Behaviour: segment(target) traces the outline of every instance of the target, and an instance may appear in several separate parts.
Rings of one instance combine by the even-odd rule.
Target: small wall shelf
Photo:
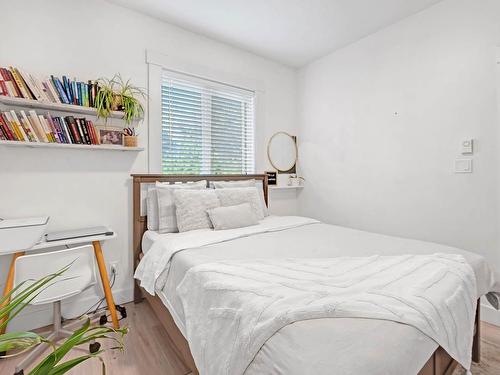
[[[9,97],[7,96],[0,96],[0,103],[7,106],[19,107],[48,110],[71,113],[76,114],[88,115],[97,117],[97,111],[95,108],[69,104],[52,103],[33,100],[29,99]],[[124,112],[118,111],[111,111],[109,118],[115,118],[122,119],[124,115]]]
[[[270,185],[267,187],[271,190],[299,190],[304,188],[304,186],[290,186],[286,185],[284,186]]]
[[[120,151],[132,151],[139,152],[145,149],[142,147],[128,147],[113,145],[98,145],[76,144],[49,143],[35,142],[8,141],[2,141],[4,140],[0,141],[0,146],[15,147],[38,148],[44,148],[67,149],[79,149],[90,150],[94,151],[97,150]]]

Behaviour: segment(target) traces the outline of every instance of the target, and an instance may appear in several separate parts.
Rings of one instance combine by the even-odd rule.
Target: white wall
[[[147,66],[145,62],[145,50],[149,49],[191,62],[202,62],[219,70],[264,83],[265,99],[263,114],[257,121],[256,165],[259,172],[269,169],[265,155],[265,142],[275,131],[284,130],[295,133],[296,129],[295,72],[289,68],[103,1],[51,0],[1,0],[2,8],[8,10],[8,16],[2,17],[2,28],[9,31],[0,44],[0,66],[15,65],[27,71],[41,75],[54,74],[66,74],[82,79],[93,79],[103,76],[109,77],[118,72],[138,86],[147,87]],[[117,239],[104,245],[106,260],[119,262],[119,278],[114,288],[115,298],[121,302],[130,301],[132,297],[131,216],[131,184],[130,173],[147,173],[147,150],[139,154],[101,151],[37,149],[0,147],[0,217],[13,217],[27,215],[51,215],[50,230],[62,229],[103,224],[112,226],[119,235]],[[66,303],[63,310],[67,316],[80,313],[97,299],[96,291],[92,290],[70,306]],[[48,314],[29,314],[10,327],[31,327],[50,322]],[[296,207],[293,197],[286,196],[275,204],[278,211]],[[0,257],[0,283],[4,282],[9,258]],[[140,144],[147,147],[147,121],[140,127]]]
[[[499,238],[498,179],[499,175],[498,114],[496,105],[496,50],[500,43],[500,3],[496,0],[447,0],[312,63],[300,70],[298,81],[300,168],[307,181],[307,187],[299,196],[299,208],[303,214],[318,217],[328,222],[366,230],[448,244],[480,253],[500,269]],[[453,174],[453,162],[460,154],[460,140],[472,136],[476,141],[473,174]]]

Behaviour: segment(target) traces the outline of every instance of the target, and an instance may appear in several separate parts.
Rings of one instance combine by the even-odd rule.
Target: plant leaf
[[[0,352],[5,352],[13,350],[22,350],[26,349],[31,348],[41,343],[46,341],[44,338],[37,334],[32,332],[10,332],[5,334],[0,335]],[[19,352],[14,355],[20,354]]]
[[[98,351],[97,353],[91,354],[86,355],[75,358],[62,363],[52,368],[48,373],[48,375],[60,375],[64,374],[76,366],[89,359],[94,358],[96,357],[101,359],[97,356],[103,352],[104,351]]]

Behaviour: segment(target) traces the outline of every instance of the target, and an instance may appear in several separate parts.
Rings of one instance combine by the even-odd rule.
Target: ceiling
[[[299,67],[402,19],[418,12],[442,0],[141,0],[110,0],[112,2],[154,17],[186,29],[285,64],[294,67]]]

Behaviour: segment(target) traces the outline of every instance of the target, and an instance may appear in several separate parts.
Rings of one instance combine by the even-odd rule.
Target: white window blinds
[[[176,74],[163,70],[161,104],[162,112],[162,172],[166,174],[250,174],[254,172],[254,92],[188,76]]]

